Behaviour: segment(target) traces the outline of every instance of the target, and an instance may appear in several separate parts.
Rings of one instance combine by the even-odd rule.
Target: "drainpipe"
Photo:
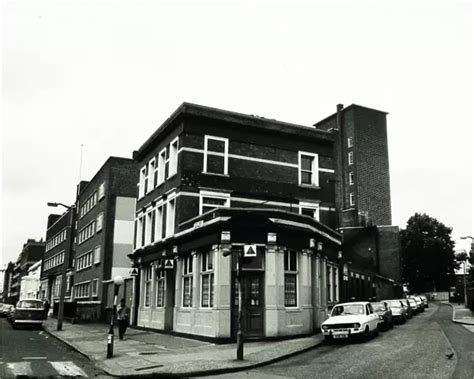
[[[345,207],[345,188],[344,165],[344,142],[342,126],[342,116],[343,104],[337,104],[336,121],[336,126],[338,130],[339,142],[340,164],[338,165],[339,171],[339,181],[340,201],[339,224],[339,228],[343,227],[342,223],[343,217],[343,212],[342,212]]]

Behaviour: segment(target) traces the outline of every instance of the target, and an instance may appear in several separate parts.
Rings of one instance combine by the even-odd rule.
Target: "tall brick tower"
[[[391,225],[391,210],[389,165],[387,139],[386,112],[372,109],[353,104],[345,108],[339,103],[336,113],[313,125],[318,129],[325,130],[332,130],[336,133],[335,144],[335,152],[336,172],[335,185],[340,227],[380,225]]]

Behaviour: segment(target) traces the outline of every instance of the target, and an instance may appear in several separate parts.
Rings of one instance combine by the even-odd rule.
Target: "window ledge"
[[[226,174],[213,173],[209,172],[202,172],[203,175],[215,176],[224,177],[230,177],[230,175]]]
[[[294,313],[298,312],[302,312],[301,311],[300,307],[285,307],[285,311],[290,312],[294,312]]]
[[[322,188],[318,185],[319,186],[314,185],[302,184],[298,184],[298,187],[310,189],[320,189]]]

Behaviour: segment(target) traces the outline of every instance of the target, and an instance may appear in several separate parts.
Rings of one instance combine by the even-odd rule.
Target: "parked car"
[[[409,303],[413,311],[413,314],[416,314],[420,312],[420,307],[416,301],[412,298],[407,298],[407,300]]]
[[[12,313],[10,321],[14,329],[19,325],[32,325],[41,326],[45,318],[45,314],[44,305],[41,300],[32,299],[30,300],[20,300]]]
[[[394,322],[404,323],[407,319],[407,312],[406,308],[401,300],[393,299],[391,300],[385,300],[385,302],[387,302],[389,306],[392,311],[392,317]]]
[[[420,312],[424,312],[425,306],[424,308],[424,304],[422,300],[419,296],[412,296],[408,297],[411,298],[415,300],[417,304],[419,311]]]
[[[13,305],[7,304],[3,304],[0,310],[0,317],[7,317],[11,309],[14,308]]]
[[[418,297],[422,300],[424,307],[424,308],[428,308],[429,306],[428,298],[424,295],[418,295]]]
[[[378,331],[379,316],[374,311],[370,302],[350,302],[335,305],[332,310],[329,318],[323,322],[321,329],[326,340],[341,339],[357,336],[362,336],[367,338],[371,335],[376,335]]]
[[[413,317],[413,313],[414,311],[409,301],[409,299],[400,299],[400,300],[404,305],[406,309],[407,320]]]
[[[392,327],[393,327],[393,321],[392,312],[390,308],[386,302],[380,301],[382,302],[373,302],[371,303],[375,313],[379,316],[379,322],[378,324],[379,328],[384,328],[382,329],[387,330]]]

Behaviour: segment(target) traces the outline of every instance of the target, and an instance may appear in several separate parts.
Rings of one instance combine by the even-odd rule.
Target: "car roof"
[[[339,303],[334,306],[354,305],[365,305],[370,303],[366,301],[361,301],[359,302],[353,302]]]

